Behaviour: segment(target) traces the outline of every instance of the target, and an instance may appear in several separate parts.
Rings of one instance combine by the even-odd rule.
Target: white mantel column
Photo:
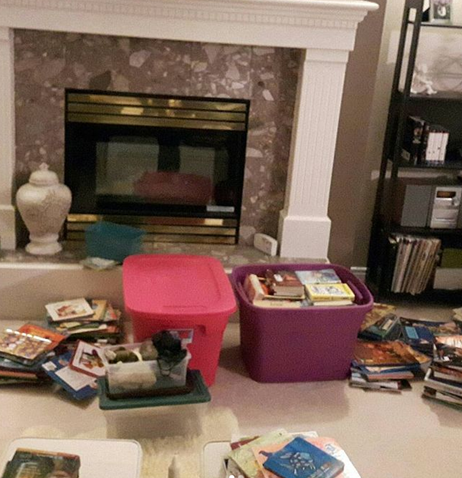
[[[15,156],[14,102],[14,70],[13,47],[13,31],[5,27],[0,27],[0,249],[15,249],[16,245],[15,228],[15,210],[12,199],[12,186],[14,174]]]
[[[292,137],[290,166],[286,189],[285,208],[280,212],[279,229],[280,255],[284,257],[293,257],[319,259],[327,259],[331,222],[327,214],[340,110],[346,66],[348,59],[348,51],[309,49],[305,51],[303,65],[300,70],[297,103]]]

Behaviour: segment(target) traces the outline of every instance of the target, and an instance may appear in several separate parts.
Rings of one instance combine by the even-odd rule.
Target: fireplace
[[[367,1],[343,0],[217,0],[210,2],[191,0],[187,3],[169,0],[118,0],[107,2],[100,0],[44,1],[0,0],[0,103],[6,106],[0,110],[0,240],[2,249],[15,249],[16,243],[17,220],[14,197],[15,187],[31,172],[28,166],[46,160],[52,167],[62,162],[61,132],[62,88],[98,88],[109,80],[116,91],[131,91],[132,82],[145,84],[133,91],[207,96],[203,86],[210,78],[214,90],[212,96],[244,97],[252,100],[252,117],[247,151],[246,186],[257,186],[258,193],[245,192],[242,208],[241,236],[250,241],[255,232],[278,233],[281,257],[326,258],[329,244],[330,224],[328,204],[340,107],[348,54],[354,47],[357,26],[369,11],[377,9],[377,5]],[[129,75],[121,74],[119,62],[112,62],[94,40],[88,43],[98,71],[89,71],[86,65],[88,57],[81,49],[70,44],[75,36],[90,35],[98,36],[117,35],[116,48],[124,53],[131,69]],[[15,52],[28,45],[15,44],[15,29],[61,32],[67,40],[48,43],[30,42],[48,49],[40,56],[24,50],[20,66],[15,61]],[[283,89],[287,82],[276,81],[291,68],[273,68],[274,47],[301,50],[297,88]],[[156,41],[180,41],[189,44],[189,51],[176,56],[174,47],[149,49],[143,46],[146,39]],[[54,133],[44,144],[39,137],[26,143],[21,126],[27,126],[26,133],[42,134],[45,129]],[[158,66],[150,76],[141,71],[150,52]],[[259,102],[263,113],[275,126],[262,127],[265,123],[256,120],[255,107]],[[235,53],[236,45],[245,46],[254,53],[253,60]],[[287,165],[287,174],[270,174],[267,165]],[[215,63],[220,44],[225,46],[229,61]],[[294,122],[289,125],[279,119],[292,108]],[[17,88],[30,97],[13,105]],[[34,111],[24,117],[19,114],[24,105],[35,105]],[[276,199],[270,205],[261,201],[268,190]],[[221,75],[210,75],[208,68],[213,63]],[[278,133],[281,128],[293,139],[286,141]],[[32,91],[27,88],[31,81],[43,85]],[[250,68],[246,78],[240,74],[240,67]],[[181,79],[183,87],[174,86],[172,78]],[[135,52],[130,49],[131,38],[139,47]],[[288,98],[287,91],[296,91],[296,99]],[[73,52],[78,58],[69,65],[69,56]],[[37,102],[46,102],[45,109],[38,110]],[[174,71],[163,75],[170,64]],[[14,78],[21,72],[29,78]],[[41,111],[50,112],[47,118]]]
[[[139,226],[147,231],[147,239],[157,242],[196,242],[236,244],[238,239],[243,183],[249,108],[249,100],[201,98],[119,93],[106,93],[82,90],[67,90],[65,97],[65,181],[72,191],[73,201],[66,228],[68,240],[82,240],[84,228],[99,218]]]

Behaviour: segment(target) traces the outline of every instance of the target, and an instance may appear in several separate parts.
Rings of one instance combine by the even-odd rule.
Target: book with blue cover
[[[76,400],[82,400],[91,398],[97,395],[97,382],[95,377],[91,377],[87,375],[71,369],[69,365],[72,358],[72,352],[67,352],[67,353],[57,357],[52,358],[51,360],[43,364],[42,367],[46,373]]]
[[[309,443],[302,438],[297,437],[279,451],[271,454],[263,465],[265,468],[283,478],[333,478],[342,472],[344,468],[344,463],[325,452],[319,448]]]

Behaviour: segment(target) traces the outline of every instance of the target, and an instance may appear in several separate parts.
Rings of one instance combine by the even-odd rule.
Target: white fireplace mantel
[[[378,4],[358,0],[98,0],[0,0],[0,248],[13,250],[16,246],[13,188],[15,156],[14,113],[14,81],[12,29],[18,28],[192,41],[299,48],[306,50],[300,74],[291,150],[291,159],[285,204],[280,216],[279,238],[281,255],[286,257],[327,258],[330,232],[330,221],[327,212],[340,108],[348,54],[354,47],[357,25],[369,12],[378,8]]]

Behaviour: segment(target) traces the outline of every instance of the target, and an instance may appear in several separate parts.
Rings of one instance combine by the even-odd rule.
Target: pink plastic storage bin
[[[345,379],[348,375],[358,332],[367,312],[371,311],[373,304],[373,298],[366,286],[347,269],[334,264],[260,264],[235,267],[232,273],[232,281],[235,288],[240,307],[240,329],[241,351],[244,362],[251,378],[259,382],[289,382],[335,380]],[[353,306],[335,307],[311,307],[296,309],[272,309],[253,306],[244,291],[242,285],[247,274],[254,273],[263,273],[266,269],[281,270],[314,270],[331,268],[335,270],[342,281],[348,284],[357,296]]]
[[[212,257],[187,255],[132,255],[123,262],[123,286],[126,311],[131,315],[135,342],[140,342],[162,329],[194,329],[193,341],[188,347],[192,357],[189,364],[190,368],[200,370],[208,387],[214,383],[224,331],[230,316],[237,309],[235,297],[230,283],[221,263]]]

